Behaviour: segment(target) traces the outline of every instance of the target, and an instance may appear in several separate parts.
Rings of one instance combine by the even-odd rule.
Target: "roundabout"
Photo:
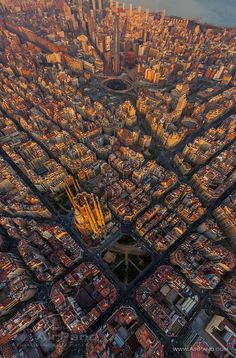
[[[109,77],[102,81],[102,85],[105,89],[110,91],[114,93],[118,93],[122,94],[127,93],[132,90],[133,90],[134,86],[133,85],[129,80],[117,77]]]

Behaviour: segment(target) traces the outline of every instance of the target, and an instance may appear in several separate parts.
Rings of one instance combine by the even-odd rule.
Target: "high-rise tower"
[[[119,74],[120,72],[120,41],[119,24],[119,16],[117,15],[115,15],[114,30],[114,40],[113,38],[114,44],[113,42],[114,49],[113,66],[113,70],[115,74]]]
[[[89,11],[88,20],[88,31],[89,35],[91,38],[94,43],[95,41],[95,26],[94,15],[94,11],[92,10]]]
[[[91,236],[92,235],[94,239],[101,237],[106,231],[106,223],[111,220],[111,213],[106,205],[102,205],[98,197],[92,193],[92,195],[81,191],[79,184],[77,180],[75,181],[72,176],[66,178],[64,183],[66,192],[74,210],[74,222],[76,229],[80,232],[83,237]],[[71,186],[73,188],[71,191]],[[76,194],[73,193],[76,192]]]
[[[188,102],[187,103],[187,99],[186,94],[183,94],[179,99],[176,107],[176,111],[181,113],[181,115],[186,106]]]

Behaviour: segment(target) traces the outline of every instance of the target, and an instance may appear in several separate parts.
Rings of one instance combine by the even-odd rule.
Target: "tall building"
[[[95,12],[96,8],[96,1],[94,0],[92,0],[92,8]]]
[[[115,15],[114,29],[113,48],[114,52],[113,56],[113,70],[115,74],[119,74],[120,72],[120,42],[119,23],[119,16],[117,15]]]
[[[92,40],[93,41],[95,42],[95,27],[94,14],[93,10],[90,10],[89,14],[88,15],[88,33]]]
[[[101,10],[103,9],[103,1],[102,0],[98,0],[98,9]]]
[[[72,204],[74,209],[74,223],[78,231],[85,237],[91,235],[95,237],[99,237],[105,232],[106,228],[106,222],[111,219],[111,215],[110,210],[102,206],[97,196],[83,192],[80,192],[80,188],[78,182],[73,179],[72,177],[68,177],[65,181],[65,189],[67,193],[68,197]],[[74,187],[73,192],[71,189],[72,184]],[[76,191],[75,195],[72,193]]]
[[[58,5],[60,9],[67,18],[71,18],[72,15],[71,10],[69,6],[66,2],[65,0],[60,0],[58,4]]]
[[[90,234],[98,235],[104,231],[105,227],[105,223],[104,216],[101,205],[98,198],[93,194],[88,194],[83,192],[78,194],[75,198],[75,209],[74,220],[77,230],[83,235],[92,235]]]
[[[129,10],[129,16],[131,17],[133,14],[133,6],[131,2]]]
[[[185,108],[187,104],[187,98],[185,93],[184,95],[182,95],[179,99],[177,104],[176,109],[177,112],[181,112],[182,113]]]
[[[161,23],[162,25],[165,19],[166,14],[166,10],[164,9],[161,13]]]

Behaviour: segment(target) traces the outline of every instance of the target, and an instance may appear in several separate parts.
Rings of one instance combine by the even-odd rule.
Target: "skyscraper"
[[[129,15],[131,17],[133,13],[133,6],[134,5],[130,4]]]
[[[60,0],[58,4],[59,7],[63,13],[67,18],[71,18],[72,15],[71,10],[69,6],[65,1],[66,0]]]
[[[96,10],[96,1],[94,0],[92,0],[92,8],[95,12]]]
[[[113,38],[114,44],[113,42],[114,50],[113,66],[113,70],[115,74],[119,74],[120,70],[120,41],[119,24],[119,16],[117,15],[115,15],[114,30],[114,40]]]
[[[94,43],[95,41],[95,26],[94,15],[94,11],[92,10],[91,9],[88,15],[88,31],[89,35],[91,38]]]
[[[102,0],[98,0],[98,9],[101,10],[103,9],[103,1]]]
[[[185,108],[187,104],[187,99],[186,94],[183,94],[179,99],[177,104],[176,109],[177,112],[181,112],[182,113]]]

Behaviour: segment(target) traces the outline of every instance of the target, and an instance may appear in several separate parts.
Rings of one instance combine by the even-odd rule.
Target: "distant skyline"
[[[132,0],[134,1],[125,0],[126,4],[132,3],[136,8],[139,4],[144,8],[148,8],[151,10],[159,11],[165,9],[166,9],[168,15],[174,15],[183,17],[194,18],[200,18],[200,22],[207,22],[215,25],[236,27],[236,0]]]

